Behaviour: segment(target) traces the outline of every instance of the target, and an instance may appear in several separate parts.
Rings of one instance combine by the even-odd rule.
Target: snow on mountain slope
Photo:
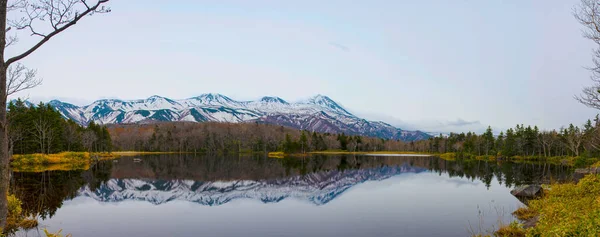
[[[179,100],[172,100],[164,97],[154,96],[140,100],[125,101],[116,99],[98,100],[89,105],[81,107],[55,100],[49,102],[66,118],[71,119],[83,125],[87,124],[92,121],[102,124],[137,123],[145,123],[159,121],[181,121],[204,122],[208,121],[225,122],[255,122],[275,124],[311,131],[361,135],[410,141],[430,138],[428,134],[418,131],[406,131],[382,122],[367,121],[354,115],[327,96],[319,95],[312,97],[307,100],[294,103],[290,103],[278,97],[264,97],[256,101],[237,101],[220,94],[210,93],[191,98]]]
[[[250,199],[259,200],[264,203],[278,202],[287,198],[302,200],[318,205],[323,205],[331,201],[355,185],[368,181],[383,180],[400,174],[409,172],[414,173],[426,171],[426,168],[418,168],[405,164],[401,166],[386,166],[378,168],[338,171],[320,172],[274,180],[245,180],[223,181],[163,180],[117,179],[110,179],[95,190],[91,190],[88,186],[82,187],[78,192],[78,196],[86,196],[102,202],[117,202],[128,200],[146,201],[157,205],[166,203],[173,200],[183,200],[209,206],[215,206],[222,205],[237,199]]]

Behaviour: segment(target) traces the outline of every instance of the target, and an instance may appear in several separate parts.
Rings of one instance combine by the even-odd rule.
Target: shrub
[[[21,200],[20,200],[13,195],[9,195],[7,198],[8,212],[8,216],[14,218],[20,216],[22,212],[22,206],[21,208],[22,203]]]

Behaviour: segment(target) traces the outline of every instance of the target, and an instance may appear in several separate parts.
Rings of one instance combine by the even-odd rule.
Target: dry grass
[[[517,219],[525,221],[533,218],[537,216],[538,214],[536,211],[527,207],[521,207],[512,213]]]
[[[41,154],[37,153],[35,154],[13,155],[11,162],[11,164],[16,166],[21,165],[44,164],[50,164],[73,163],[84,163],[89,162],[91,157],[92,157],[91,153],[85,152],[60,152],[62,153],[50,154]]]
[[[44,229],[44,234],[45,232],[46,237],[63,237],[62,233],[62,229],[57,231],[58,232],[51,233],[53,232],[50,232],[46,229]],[[72,237],[72,235],[71,234],[67,234],[66,237]]]
[[[88,170],[90,167],[90,163],[72,163],[74,164],[66,163],[62,163],[60,164],[46,164],[48,165],[40,164],[30,164],[16,165],[18,166],[13,165],[12,170],[16,172],[32,172],[36,173],[48,171],[61,171],[84,170]]]
[[[575,184],[554,184],[545,192],[545,196],[542,199],[530,201],[529,208],[539,214],[539,219],[535,227],[528,229],[530,233],[535,236],[598,236],[600,233],[600,177],[597,175],[588,175]]]
[[[13,195],[7,196],[8,212],[5,229],[6,232],[11,233],[19,229],[19,228],[28,229],[34,228],[38,226],[38,221],[34,218],[26,218],[22,212],[22,202],[17,197]],[[2,230],[0,230],[0,233],[2,233]]]
[[[456,153],[452,153],[452,152],[450,153],[444,153],[439,155],[440,158],[446,160],[452,161],[456,160]]]
[[[526,235],[526,231],[522,226],[522,225],[515,221],[513,221],[508,225],[504,225],[499,228],[494,234],[495,237],[525,237]]]
[[[122,156],[132,156],[147,155],[151,155],[170,154],[193,154],[193,152],[151,152],[133,151],[119,151],[117,152],[112,152],[111,154],[117,157]]]
[[[24,229],[31,229],[37,227],[39,223],[38,223],[37,219],[29,218],[22,220],[19,224],[20,227]]]
[[[286,154],[283,152],[269,152],[268,155],[269,158],[284,158]]]

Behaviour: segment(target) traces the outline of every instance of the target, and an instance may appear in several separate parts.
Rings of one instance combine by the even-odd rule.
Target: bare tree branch
[[[17,0],[13,3],[9,5],[11,10],[19,10],[24,16],[16,20],[12,20],[8,22],[11,27],[20,30],[28,30],[32,36],[40,36],[42,39],[26,51],[7,60],[3,65],[6,67],[28,56],[56,35],[74,25],[80,20],[87,15],[91,15],[95,13],[106,13],[111,11],[103,5],[110,0],[99,0],[93,5],[88,4],[85,0],[39,0],[35,1]],[[52,31],[48,33],[44,33],[36,24],[48,22]],[[11,40],[12,44],[16,40]]]
[[[42,79],[36,78],[37,70],[27,68],[20,63],[15,64],[17,65],[12,65],[8,67],[7,74],[7,91],[6,95],[7,97],[13,94],[18,92],[36,87],[42,83]]]
[[[580,95],[576,95],[575,99],[581,103],[591,108],[600,109],[600,3],[595,0],[581,0],[580,5],[573,10],[574,17],[585,27],[582,33],[584,37],[589,39],[598,45],[599,48],[594,50],[593,55],[593,66],[586,68],[592,72],[590,78],[593,82],[592,86],[584,87]]]

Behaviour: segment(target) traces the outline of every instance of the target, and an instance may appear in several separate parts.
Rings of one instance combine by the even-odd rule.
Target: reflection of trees
[[[36,173],[14,173],[10,188],[23,203],[23,209],[26,214],[38,215],[42,218],[52,217],[64,201],[76,197],[78,190],[87,184],[92,191],[111,178],[124,179],[131,178],[153,180],[191,180],[200,181],[261,180],[273,180],[325,171],[362,169],[408,165],[418,168],[424,168],[440,174],[447,174],[451,177],[459,177],[471,180],[481,180],[489,187],[493,179],[497,178],[502,185],[511,186],[528,183],[542,183],[551,180],[567,180],[572,172],[568,167],[544,164],[529,164],[501,163],[471,160],[448,161],[434,157],[381,157],[359,156],[319,156],[300,158],[273,159],[262,156],[246,157],[219,157],[209,156],[201,157],[181,155],[171,155],[169,156],[152,156],[144,157],[142,162],[134,162],[132,158],[124,158],[115,163],[111,161],[98,163],[86,171],[52,171]]]
[[[64,200],[68,200],[77,196],[77,191],[84,185],[89,184],[91,188],[98,187],[103,182],[109,179],[111,163],[106,162],[93,166],[87,171],[76,170],[74,171],[50,171],[35,173],[30,173],[26,172],[20,173],[14,173],[11,185],[11,192],[15,194],[22,202],[23,214],[37,216],[43,219],[52,217],[55,213],[62,205]]]
[[[10,189],[23,203],[23,210],[26,215],[38,215],[43,219],[53,216],[58,208],[62,206],[63,200],[68,199],[73,199],[76,195],[76,191],[85,183],[81,176],[82,171],[58,171],[60,172],[50,171],[52,172],[28,173],[14,173],[13,182],[14,188]]]
[[[431,158],[430,166],[424,167],[442,174],[447,172],[450,177],[456,176],[473,180],[477,179],[483,182],[489,187],[494,177],[502,184],[508,187],[524,184],[541,183],[548,183],[553,180],[556,181],[565,181],[571,178],[572,171],[570,167],[540,163],[529,163],[491,162],[476,160],[465,160],[449,161],[435,158]]]

